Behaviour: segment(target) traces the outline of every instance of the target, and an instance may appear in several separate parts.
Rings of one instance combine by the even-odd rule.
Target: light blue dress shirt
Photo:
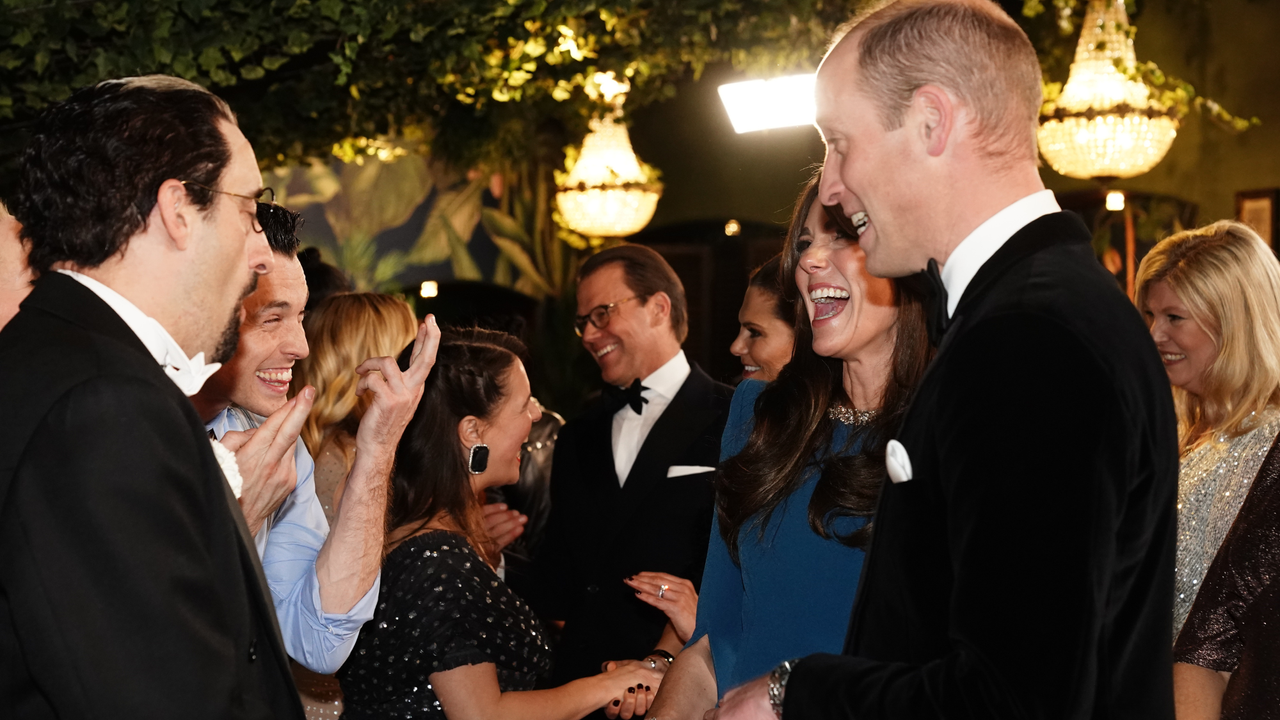
[[[356,642],[360,627],[373,617],[380,586],[380,572],[367,593],[346,614],[327,614],[322,611],[316,561],[329,530],[314,484],[314,462],[300,438],[296,444],[297,485],[281,506],[263,525],[255,539],[274,604],[286,649],[291,657],[312,671],[332,675],[345,662]],[[256,427],[263,419],[235,406],[224,410],[205,426],[220,440],[227,432]]]

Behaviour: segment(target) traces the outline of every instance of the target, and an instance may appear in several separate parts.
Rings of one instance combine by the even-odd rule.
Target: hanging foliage
[[[230,101],[265,166],[324,155],[353,138],[399,135],[412,126],[430,127],[438,139],[433,154],[466,167],[486,159],[518,156],[541,124],[551,121],[565,126],[567,143],[585,135],[586,121],[601,105],[591,79],[597,71],[613,71],[632,80],[631,108],[674,94],[674,81],[690,72],[697,76],[708,63],[729,60],[747,70],[767,73],[814,66],[832,26],[849,15],[851,3],[826,0],[700,0],[675,3],[532,0],[451,0],[447,2],[406,2],[402,0],[275,0],[271,1],[155,0],[116,3],[36,0],[1,0],[0,19],[0,154],[15,155],[39,111],[77,88],[108,78],[148,73],[171,73],[210,87]]]

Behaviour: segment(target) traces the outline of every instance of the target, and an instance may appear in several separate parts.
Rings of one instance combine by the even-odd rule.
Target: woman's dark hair
[[[438,515],[446,514],[461,527],[478,551],[483,554],[486,537],[480,517],[480,504],[469,483],[468,458],[458,438],[457,428],[462,419],[468,416],[488,419],[501,404],[508,390],[503,383],[507,373],[525,352],[524,344],[506,333],[480,329],[443,332],[435,363],[424,385],[424,394],[398,445],[392,479],[388,526],[391,530],[417,523],[425,524]],[[402,369],[407,369],[412,345],[401,354],[399,361]]]
[[[770,294],[774,300],[773,310],[776,317],[784,322],[791,324],[795,322],[796,314],[796,297],[794,293],[787,295],[781,275],[782,262],[782,255],[778,254],[771,258],[752,272],[749,279],[749,286],[760,289]],[[784,284],[794,284],[789,282]]]
[[[794,306],[795,349],[791,360],[772,383],[763,389],[755,404],[754,427],[743,451],[723,464],[716,476],[717,512],[722,535],[736,563],[738,556],[740,532],[750,524],[763,535],[775,508],[801,486],[805,468],[817,462],[821,473],[808,507],[809,524],[815,533],[853,547],[866,547],[871,535],[871,522],[847,535],[836,535],[830,528],[837,517],[868,517],[873,514],[884,473],[885,447],[900,423],[912,393],[933,354],[927,339],[924,309],[916,292],[895,280],[894,297],[898,309],[892,365],[880,412],[865,429],[860,453],[841,456],[847,448],[830,447],[833,426],[827,410],[835,403],[850,404],[842,383],[842,361],[817,355],[812,348],[813,334],[808,315],[794,282],[781,283],[784,295]],[[817,197],[819,177],[812,179],[794,210],[781,259],[780,278],[793,278],[801,255],[797,244],[811,206]],[[857,238],[855,230],[839,208],[827,208],[828,217],[849,237]]]
[[[21,235],[29,244],[29,266],[40,275],[56,263],[66,261],[85,268],[97,267],[123,249],[129,238],[145,227],[161,185],[169,179],[188,181],[187,194],[199,209],[209,208],[231,153],[219,123],[235,123],[234,115],[224,101],[196,84],[169,76],[155,75],[102,82],[80,90],[43,113],[22,157],[12,213],[22,225]]]
[[[330,296],[354,290],[353,284],[345,273],[335,266],[324,262],[320,248],[308,247],[298,251],[297,257],[303,269],[309,294],[305,309],[308,313]]]

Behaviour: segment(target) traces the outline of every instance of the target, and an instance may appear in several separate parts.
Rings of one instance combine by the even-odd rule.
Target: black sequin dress
[[[1174,660],[1232,674],[1223,696],[1221,720],[1280,720],[1280,441],[1271,449],[1223,544],[1214,558],[1174,648]]]
[[[551,653],[539,624],[529,607],[512,592],[461,535],[444,531],[432,531],[406,540],[384,559],[378,605],[374,616],[363,628],[351,655],[338,674],[344,695],[344,718],[446,718],[428,677],[432,674],[471,664],[495,663],[501,691],[532,690],[537,679],[550,672]]]

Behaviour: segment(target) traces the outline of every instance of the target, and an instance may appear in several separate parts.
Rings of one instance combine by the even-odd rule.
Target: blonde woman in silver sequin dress
[[[1174,637],[1180,631],[1206,573],[1280,432],[1280,265],[1271,249],[1253,230],[1235,221],[1223,221],[1174,235],[1157,244],[1141,263],[1137,279],[1136,303],[1145,315],[1173,387],[1179,417],[1181,461],[1178,500],[1178,542],[1174,604]],[[1222,689],[1226,681],[1212,671],[1180,663],[1175,666],[1175,688],[1181,697],[1200,677]]]

